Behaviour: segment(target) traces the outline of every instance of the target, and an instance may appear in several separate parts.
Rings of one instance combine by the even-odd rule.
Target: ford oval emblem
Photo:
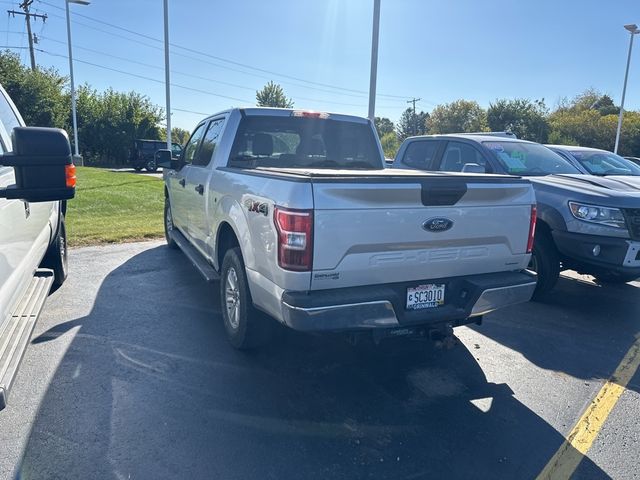
[[[441,217],[436,217],[427,220],[422,224],[422,228],[427,231],[432,232],[442,232],[451,229],[454,223],[453,221],[447,218]]]

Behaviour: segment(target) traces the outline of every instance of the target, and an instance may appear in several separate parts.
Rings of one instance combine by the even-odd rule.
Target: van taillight
[[[535,232],[536,223],[537,219],[537,209],[536,205],[532,205],[531,210],[530,223],[529,234],[526,253],[531,253],[533,248]]]
[[[274,220],[278,235],[278,263],[281,268],[293,271],[310,271],[312,267],[313,239],[313,210],[291,210],[276,207],[274,210]]]

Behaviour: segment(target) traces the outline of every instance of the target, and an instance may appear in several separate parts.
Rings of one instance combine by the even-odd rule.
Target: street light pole
[[[377,72],[378,50],[379,32],[380,10],[380,0],[374,0],[373,27],[372,38],[371,61],[370,83],[369,98],[368,117],[373,123],[375,120],[375,106],[376,92]]]
[[[164,45],[165,67],[165,79],[166,101],[166,129],[167,149],[172,150],[171,125],[171,117],[170,94],[170,75],[169,52],[169,34],[168,11],[168,0],[164,0]]]
[[[623,117],[624,106],[626,91],[629,69],[634,37],[636,34],[640,33],[640,30],[636,24],[630,24],[623,27],[630,32],[630,42],[629,47],[622,93],[620,109],[619,115],[614,149],[614,153],[617,154],[621,132]]]
[[[83,165],[83,160],[79,153],[79,147],[77,123],[76,100],[76,94],[75,89],[73,68],[72,45],[71,29],[69,3],[75,3],[81,5],[89,5],[89,0],[65,0],[66,12],[67,35],[68,39],[68,54],[70,78],[71,97],[72,109],[72,117],[74,140],[74,163],[81,166]]]

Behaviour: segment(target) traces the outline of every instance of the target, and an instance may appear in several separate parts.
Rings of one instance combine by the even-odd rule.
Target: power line
[[[308,80],[302,78],[280,73],[231,60],[177,44],[170,43],[171,46],[177,48],[193,53],[244,68],[257,71],[268,74],[323,87],[364,95],[368,95],[368,92],[360,90],[343,87],[325,83]],[[154,41],[162,43],[164,40],[144,34],[86,15],[74,12],[73,15],[93,21],[130,34]],[[379,97],[386,97],[392,99],[405,100],[406,96],[386,94],[378,94]],[[41,3],[63,11],[63,8],[43,0],[39,0]],[[240,72],[246,74],[248,72]],[[90,28],[96,28],[91,26]]]
[[[164,84],[164,80],[158,80],[158,79],[121,70],[101,65],[91,62],[74,58],[74,62],[76,62],[111,71],[122,74],[138,78],[157,83]],[[253,103],[245,99],[218,94],[204,90],[186,86],[181,84],[171,83],[171,86],[204,94],[241,102],[248,103]],[[55,57],[68,58],[67,55],[58,54],[40,49],[37,49],[38,51]]]

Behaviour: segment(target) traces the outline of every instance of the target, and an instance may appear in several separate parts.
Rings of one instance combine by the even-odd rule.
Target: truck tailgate
[[[416,177],[415,172],[404,176],[400,170],[398,175],[377,176],[366,179],[313,179],[314,208],[314,251],[311,290],[418,280],[525,269],[530,258],[526,252],[532,204],[536,203],[530,182],[519,178],[482,175],[427,175]]]

